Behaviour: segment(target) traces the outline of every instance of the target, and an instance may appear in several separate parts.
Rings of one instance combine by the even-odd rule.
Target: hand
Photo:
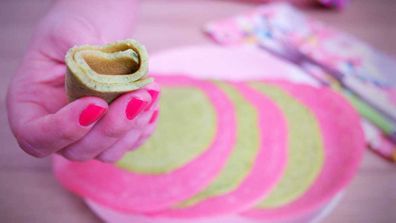
[[[7,98],[9,121],[12,130],[21,148],[28,153],[37,157],[44,157],[54,153],[58,153],[71,160],[83,161],[95,158],[102,161],[113,162],[121,158],[123,154],[141,144],[154,131],[158,109],[158,101],[159,87],[155,83],[137,91],[122,95],[109,105],[104,100],[94,97],[85,97],[68,103],[64,86],[64,79],[66,68],[64,62],[64,56],[69,48],[78,44],[100,44],[120,38],[120,32],[103,32],[105,24],[98,26],[91,20],[89,16],[71,15],[56,7],[40,24],[28,50],[10,85]],[[107,24],[114,29],[117,25]]]

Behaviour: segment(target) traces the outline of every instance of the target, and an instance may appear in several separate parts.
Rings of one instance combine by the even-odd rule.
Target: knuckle
[[[117,161],[118,159],[117,157],[109,156],[105,155],[107,156],[100,156],[96,159],[98,160],[106,163],[113,163]]]
[[[75,130],[77,129],[65,127],[60,130],[60,138],[65,141],[77,141],[75,140],[79,139],[79,131]]]
[[[39,158],[43,158],[48,156],[49,154],[50,156],[50,152],[48,152],[48,150],[43,149],[45,148],[40,149],[35,146],[34,146],[26,141],[21,139],[18,139],[17,141],[19,145],[20,148],[27,153],[35,157]]]
[[[48,156],[52,153],[50,149],[43,144],[40,139],[32,138],[30,132],[25,130],[28,128],[22,128],[17,126],[13,126],[13,133],[16,139],[19,146],[23,151],[32,156],[39,158],[47,157]]]
[[[81,161],[79,162],[86,161],[91,159],[93,158],[83,154],[80,154],[70,151],[66,151],[62,153],[63,157],[64,157],[69,160],[74,161]]]
[[[144,131],[142,135],[142,137],[146,140],[147,139],[152,135],[153,131],[151,130],[147,131]]]
[[[110,125],[106,128],[103,129],[103,133],[106,137],[113,138],[117,139],[125,134],[127,130],[126,126],[121,124],[116,124]]]
[[[112,150],[114,151],[108,150],[100,154],[96,159],[101,161],[104,162],[109,163],[113,163],[121,159],[124,154],[126,151],[117,149],[119,150]]]
[[[134,122],[134,127],[137,128],[143,128],[147,126],[150,120],[151,116],[151,112],[147,112],[145,113],[140,115]]]

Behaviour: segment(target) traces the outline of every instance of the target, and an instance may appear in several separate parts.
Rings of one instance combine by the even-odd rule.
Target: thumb
[[[66,53],[70,48],[76,45],[89,44],[103,44],[104,42],[98,29],[88,20],[83,16],[59,14],[50,14],[45,17],[34,34],[31,43],[31,48],[40,52],[45,52],[46,56],[57,61],[63,61]]]

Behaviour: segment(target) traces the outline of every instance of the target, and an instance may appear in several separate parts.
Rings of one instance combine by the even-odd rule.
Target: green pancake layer
[[[236,112],[237,124],[237,135],[236,144],[231,146],[235,146],[225,166],[211,184],[202,191],[189,199],[177,205],[177,208],[185,208],[198,203],[210,197],[222,195],[232,191],[236,189],[249,173],[254,163],[260,147],[260,130],[258,124],[258,114],[255,107],[254,107],[232,86],[223,82],[216,82],[216,84],[227,96],[233,103]]]
[[[308,108],[299,102],[286,92],[279,87],[274,86],[261,83],[252,83],[250,86],[267,96],[277,104],[281,109],[285,116],[288,128],[288,157],[286,169],[284,175],[280,181],[267,197],[256,205],[257,208],[272,208],[281,206],[290,202],[302,195],[309,187],[320,172],[324,159],[324,150],[320,128],[315,116]]]
[[[211,144],[215,136],[217,126],[216,123],[216,112],[214,106],[206,94],[197,88],[189,87],[168,87],[164,86],[161,91],[160,110],[157,129],[154,133],[144,145],[126,154],[117,164],[119,167],[135,173],[156,174],[160,174],[170,172],[178,168],[183,166],[204,152]]]

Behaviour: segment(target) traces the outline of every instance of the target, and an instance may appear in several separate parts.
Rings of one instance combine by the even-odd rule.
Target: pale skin
[[[70,47],[81,44],[102,44],[131,37],[132,29],[134,25],[137,1],[133,0],[118,1],[104,0],[99,1],[91,0],[80,1],[58,0],[39,24],[33,36],[29,47],[9,87],[7,101],[8,113],[10,126],[21,148],[26,152],[37,157],[43,157],[56,153],[61,155],[70,160],[82,161],[95,159],[106,162],[114,162],[120,159],[124,153],[138,147],[150,136],[155,127],[156,121],[155,114],[158,109],[158,102],[151,92],[159,92],[159,85],[153,83],[140,90],[124,94],[110,104],[99,98],[93,97],[84,97],[69,103],[65,92],[64,83],[65,70],[64,57]],[[81,124],[81,114],[90,104],[102,108],[103,112],[100,116],[91,117],[83,116],[90,120],[89,125]],[[134,98],[144,102],[145,108],[140,110],[132,117],[127,115],[127,107],[137,107],[132,102]]]

